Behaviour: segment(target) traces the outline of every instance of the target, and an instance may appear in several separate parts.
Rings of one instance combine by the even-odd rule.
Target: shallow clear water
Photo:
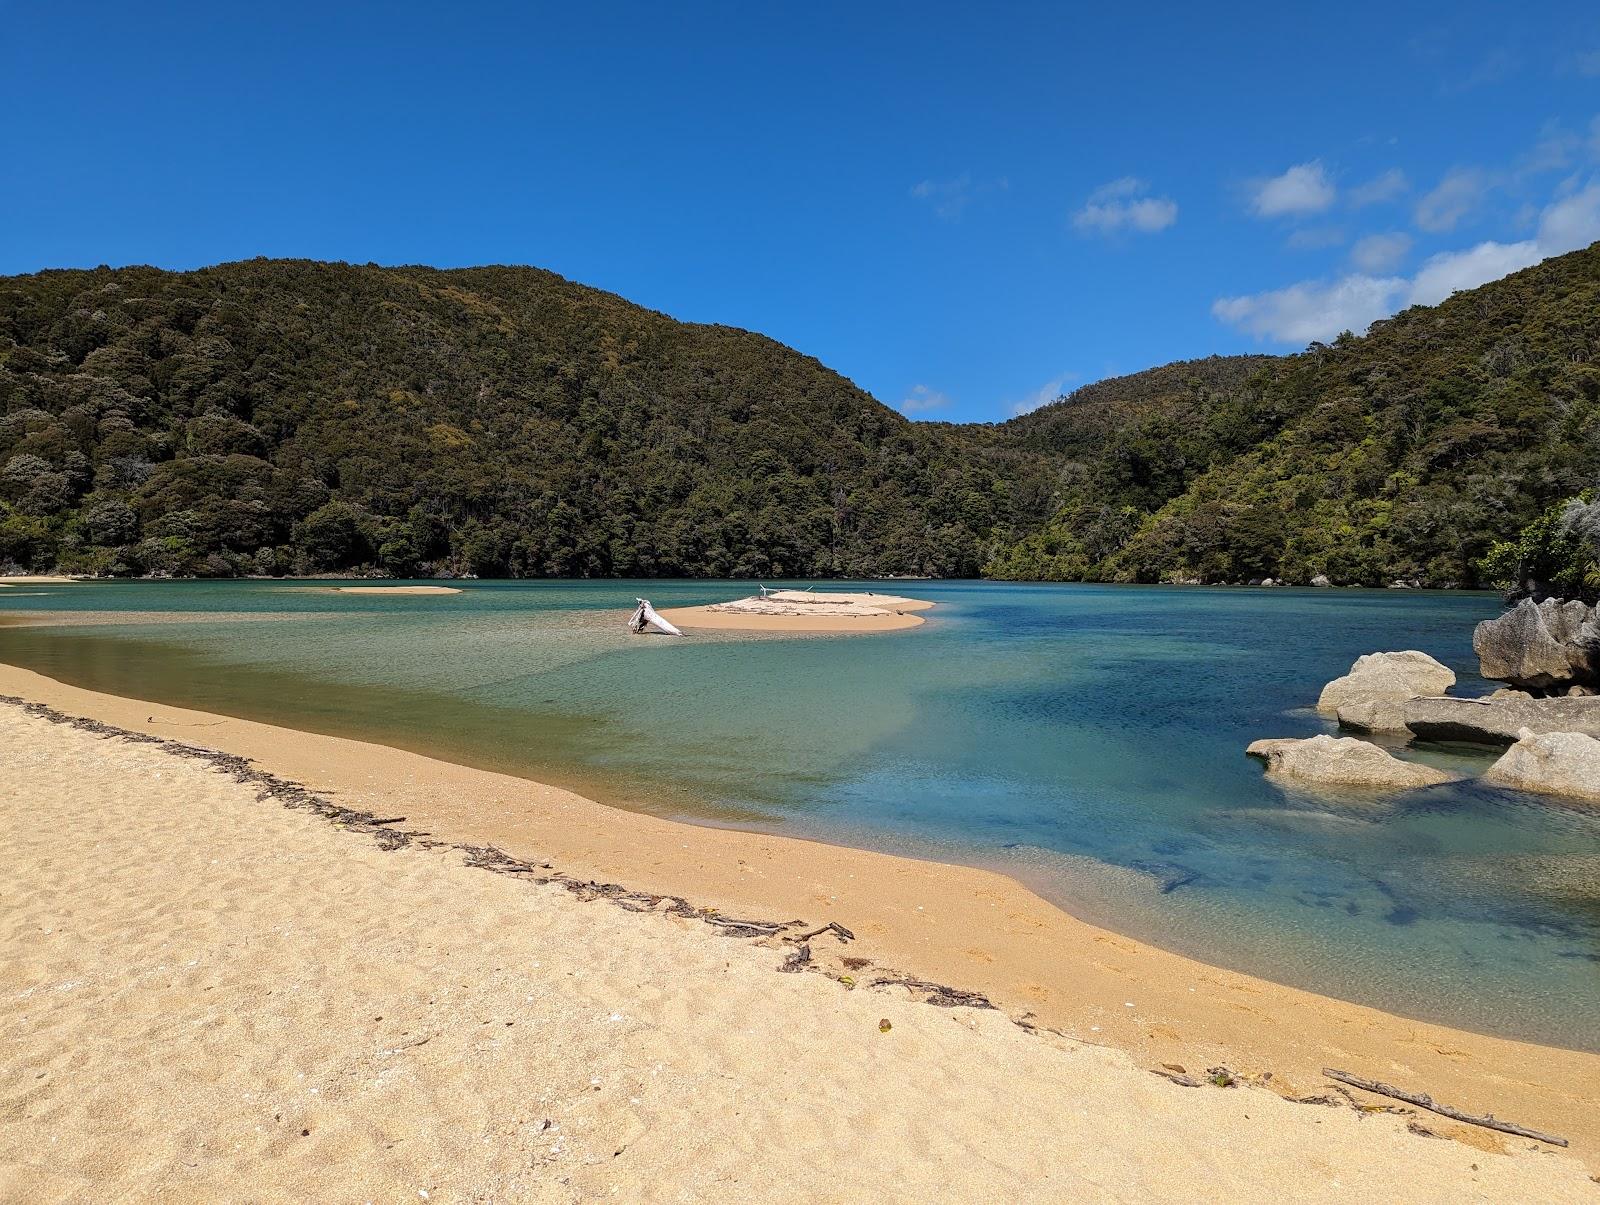
[[[1312,797],[1275,787],[1242,752],[1251,739],[1329,730],[1307,706],[1359,653],[1420,647],[1456,669],[1462,693],[1483,690],[1470,649],[1471,626],[1499,609],[1491,595],[1395,592],[1189,589],[917,582],[911,592],[940,602],[923,629],[865,637],[628,637],[623,624],[636,592],[669,606],[740,597],[749,586],[725,583],[466,583],[460,596],[383,598],[253,582],[100,584],[3,592],[0,609],[72,613],[69,626],[0,628],[0,659],[100,689],[367,738],[557,782],[625,806],[1003,868],[1085,918],[1219,964],[1404,1013],[1504,1034],[1595,1049],[1600,1036],[1600,814],[1472,784],[1446,785],[1387,800]],[[1435,748],[1405,754],[1472,772],[1491,756]]]

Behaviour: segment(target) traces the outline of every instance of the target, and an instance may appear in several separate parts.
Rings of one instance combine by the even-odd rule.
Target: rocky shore
[[[1415,650],[1371,653],[1357,659],[1349,673],[1326,684],[1318,698],[1318,710],[1335,717],[1341,729],[1354,733],[1402,735],[1413,740],[1506,748],[1504,754],[1483,774],[1483,780],[1507,788],[1580,801],[1600,800],[1600,612],[1580,600],[1523,600],[1502,615],[1478,624],[1472,641],[1482,676],[1508,685],[1480,699],[1448,695],[1457,680],[1453,671],[1428,654]],[[1452,780],[1455,776],[1396,756],[1362,739],[1319,736],[1307,739],[1270,739],[1253,742],[1246,752],[1264,761],[1268,774],[1313,785],[1389,791],[1413,789]]]

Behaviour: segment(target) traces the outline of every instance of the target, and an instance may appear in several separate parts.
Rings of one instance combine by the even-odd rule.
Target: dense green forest
[[[1034,525],[1051,511],[1051,481],[1042,461],[988,432],[910,423],[812,359],[748,331],[681,323],[535,268],[487,268],[446,271],[261,260],[178,274],[145,268],[57,271],[0,280],[0,560],[35,569],[144,574],[310,573],[369,568],[399,576],[442,572],[501,576],[978,574],[996,535]]]
[[[0,277],[0,566],[112,574],[385,573],[393,575],[992,576],[1034,579],[1388,581],[1475,584],[1503,575],[1504,547],[1554,504],[1596,483],[1600,441],[1600,248],[1589,248],[1293,357],[1239,356],[1184,362],[1093,385],[1005,425],[911,423],[815,360],[754,333],[684,323],[533,268],[426,269],[260,260],[177,274],[144,267]]]
[[[1266,577],[1302,583],[1322,576],[1337,584],[1478,585],[1505,577],[1504,559],[1483,561],[1497,541],[1511,541],[1550,506],[1595,484],[1600,475],[1600,248],[1600,243],[1451,298],[1438,306],[1407,309],[1359,338],[1347,335],[1292,357],[1195,361],[1092,387],[1009,426],[1025,446],[1064,452],[1058,510],[1050,521],[992,559],[987,570],[1000,577],[1150,581],[1246,581]]]

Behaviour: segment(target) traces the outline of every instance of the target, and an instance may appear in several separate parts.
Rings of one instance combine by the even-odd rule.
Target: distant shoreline
[[[406,826],[548,862],[571,876],[686,898],[729,915],[794,916],[813,926],[839,922],[857,936],[849,946],[821,939],[813,943],[818,970],[857,979],[846,957],[920,981],[981,994],[1021,1024],[1124,1050],[1141,1066],[1226,1067],[1285,1096],[1320,1092],[1323,1065],[1395,1079],[1473,1112],[1492,1112],[1572,1138],[1574,1152],[1600,1172],[1599,1055],[1480,1035],[1398,1016],[1204,964],[1078,921],[1003,874],[719,827],[701,826],[608,807],[565,790],[376,745],[83,690],[21,668],[2,666],[0,692],[122,728],[223,750],[368,812],[408,817]],[[1439,1131],[1503,1150],[1500,1138],[1447,1124]]]

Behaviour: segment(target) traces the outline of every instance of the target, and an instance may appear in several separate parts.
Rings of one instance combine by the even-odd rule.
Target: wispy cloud
[[[1298,217],[1323,212],[1334,204],[1337,192],[1319,159],[1290,167],[1280,175],[1255,182],[1250,200],[1250,209],[1257,216],[1265,218]]]
[[[917,384],[911,388],[906,397],[902,399],[898,405],[898,409],[907,416],[945,409],[952,405],[952,399],[943,393],[923,384]]]
[[[1362,208],[1396,199],[1409,190],[1410,184],[1406,174],[1398,168],[1390,169],[1367,181],[1348,190],[1346,200],[1352,208]]]
[[[1600,48],[1584,52],[1581,52],[1574,56],[1573,64],[1576,71],[1580,74],[1587,77],[1600,77]]]
[[[1012,403],[1009,408],[1012,416],[1018,416],[1029,413],[1062,397],[1068,384],[1078,378],[1079,374],[1068,372],[1059,375],[1046,382],[1022,400]]]
[[[1131,176],[1125,176],[1102,185],[1091,193],[1086,202],[1072,217],[1073,226],[1083,233],[1107,235],[1128,231],[1153,234],[1176,223],[1179,205],[1170,198],[1149,196],[1150,182]]]
[[[1414,214],[1415,223],[1426,232],[1439,233],[1451,230],[1481,205],[1491,186],[1491,177],[1481,169],[1474,167],[1457,167],[1448,171],[1438,184],[1418,201]]]
[[[1441,93],[1450,95],[1501,83],[1509,79],[1521,69],[1522,62],[1519,56],[1506,48],[1500,47],[1491,50],[1481,56],[1466,70],[1443,80],[1440,86]]]
[[[913,198],[929,205],[936,216],[947,221],[957,221],[976,198],[986,194],[1009,190],[1009,181],[1007,177],[975,181],[970,172],[963,172],[959,176],[948,178],[929,178],[921,180],[908,191]]]
[[[1318,250],[1340,245],[1348,239],[1348,232],[1341,226],[1313,226],[1293,230],[1285,241],[1287,246],[1296,250]]]
[[[1548,203],[1539,214],[1535,237],[1512,243],[1487,241],[1456,251],[1439,253],[1425,260],[1413,278],[1380,274],[1376,267],[1336,279],[1303,281],[1284,288],[1248,295],[1218,298],[1211,312],[1220,321],[1264,341],[1295,344],[1330,339],[1346,330],[1361,332],[1402,305],[1435,304],[1455,292],[1476,287],[1553,256],[1583,247],[1600,239],[1600,178],[1580,187],[1572,186]],[[1394,249],[1373,244],[1368,263],[1376,264]]]
[[[1410,235],[1403,232],[1388,232],[1367,235],[1359,239],[1351,249],[1350,258],[1354,266],[1364,273],[1379,274],[1390,272],[1399,265],[1410,251],[1413,241]]]

